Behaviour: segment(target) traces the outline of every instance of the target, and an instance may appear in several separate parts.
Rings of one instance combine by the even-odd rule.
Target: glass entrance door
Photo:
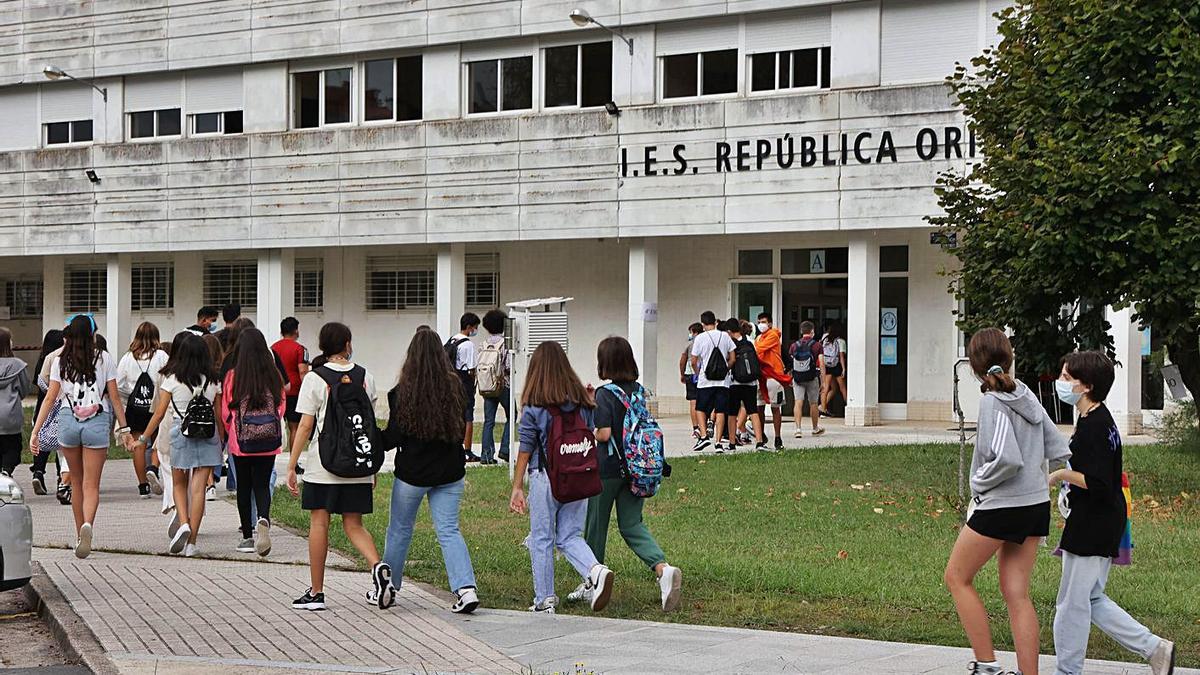
[[[731,282],[732,315],[755,324],[758,314],[765,311],[776,317],[777,282],[773,280],[763,281],[735,281]]]

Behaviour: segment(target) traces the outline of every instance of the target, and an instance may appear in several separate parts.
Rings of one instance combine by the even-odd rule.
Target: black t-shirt
[[[610,455],[608,443],[600,448],[600,478],[621,478],[624,465],[624,424],[626,409],[617,396],[603,386],[596,391],[596,407],[594,415],[594,424],[597,429],[609,427],[612,434],[611,445],[615,452]],[[614,383],[627,395],[631,395],[640,385],[632,381]]]
[[[1070,510],[1060,544],[1062,549],[1076,555],[1116,557],[1126,525],[1127,509],[1122,488],[1122,446],[1120,436],[1107,406],[1101,405],[1086,416],[1079,419],[1070,443],[1071,455],[1070,468],[1085,475],[1087,489],[1071,485],[1068,492],[1068,503]]]
[[[388,394],[389,412],[388,424],[382,435],[386,449],[397,448],[394,471],[395,477],[411,485],[423,487],[433,487],[453,483],[465,477],[465,452],[461,440],[454,442],[415,438],[397,427],[394,421],[399,393],[394,387]],[[446,413],[458,415],[458,411],[446,411]]]

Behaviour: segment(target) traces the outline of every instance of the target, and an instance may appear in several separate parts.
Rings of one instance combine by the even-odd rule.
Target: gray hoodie
[[[978,418],[978,430],[972,462],[970,484],[976,509],[995,509],[1036,505],[1049,501],[1048,476],[1045,463],[1062,464],[1070,457],[1068,440],[1057,428],[1047,413],[1026,385],[1018,381],[1013,393],[987,392],[980,401]]]
[[[0,358],[0,435],[20,434],[24,425],[22,401],[25,396],[30,394],[33,390],[26,363],[15,357]]]

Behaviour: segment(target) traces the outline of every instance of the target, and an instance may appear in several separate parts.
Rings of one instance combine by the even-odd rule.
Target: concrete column
[[[628,337],[640,370],[641,380],[651,391],[660,389],[657,378],[658,304],[658,257],[657,242],[653,240],[637,240],[630,246],[628,285]]]
[[[106,262],[107,269],[106,280],[106,304],[104,334],[108,341],[109,352],[118,358],[132,339],[133,335],[131,308],[131,256],[127,254],[108,254]]]
[[[194,252],[176,254],[173,261],[174,269],[174,301],[176,326],[173,331],[162,330],[163,339],[169,341],[178,332],[195,323],[197,313],[203,304],[203,258]]]
[[[294,250],[268,249],[259,252],[257,270],[258,274],[257,295],[256,324],[270,342],[277,338],[281,319],[294,314]]]
[[[846,424],[850,426],[872,426],[880,423],[878,397],[879,329],[879,246],[873,237],[868,236],[850,241],[848,253],[847,353],[848,358]]]
[[[42,328],[43,335],[46,331],[54,329],[62,329],[65,323],[64,296],[64,258],[60,256],[43,256],[42,262],[43,297]]]
[[[1106,403],[1121,433],[1125,435],[1143,434],[1141,399],[1141,337],[1137,323],[1132,320],[1132,308],[1117,311],[1110,306],[1107,310],[1107,319],[1111,325],[1117,364],[1115,364],[1115,379]]]
[[[439,247],[437,254],[436,287],[436,329],[440,337],[445,340],[459,331],[459,319],[465,311],[465,244],[446,244]]]

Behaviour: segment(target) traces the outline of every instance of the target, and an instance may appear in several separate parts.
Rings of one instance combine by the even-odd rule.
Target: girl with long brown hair
[[[160,346],[160,333],[156,325],[150,322],[142,322],[137,328],[128,350],[121,358],[117,367],[117,386],[131,429],[131,435],[136,438],[144,431],[153,413],[153,403],[162,380],[161,370],[168,360],[167,354]],[[139,495],[148,499],[152,493],[158,495],[162,494],[163,489],[159,474],[158,457],[151,447],[148,453],[134,453],[133,460]]]
[[[384,558],[393,571],[394,587],[400,584],[417,514],[423,499],[428,496],[430,511],[450,585],[457,598],[450,611],[457,613],[471,613],[479,606],[474,573],[468,549],[459,527],[459,506],[464,491],[465,459],[463,444],[465,421],[460,413],[464,404],[464,390],[436,333],[432,331],[419,331],[412,337],[397,385],[388,393],[389,423],[384,433],[385,449],[398,448]]]
[[[509,508],[515,513],[524,514],[528,505],[530,520],[530,534],[527,541],[530,552],[534,585],[534,604],[529,610],[539,613],[553,614],[558,604],[554,586],[554,549],[558,549],[582,577],[594,611],[603,610],[612,594],[613,574],[609,568],[600,563],[582,536],[588,503],[586,498],[562,504],[554,498],[542,460],[545,455],[554,414],[581,414],[589,428],[594,428],[594,402],[572,367],[563,349],[558,343],[546,341],[539,345],[531,357],[521,398],[520,447],[515,469]],[[530,497],[526,500],[523,487],[528,472]]]
[[[974,334],[968,348],[969,361],[984,394],[979,404],[978,425],[970,479],[972,498],[966,525],[961,529],[943,576],[976,659],[970,665],[972,674],[989,675],[1003,672],[996,659],[986,610],[974,586],[975,575],[993,556],[998,558],[1000,589],[1007,605],[1019,672],[1036,675],[1038,671],[1039,633],[1037,616],[1029,594],[1030,580],[1041,539],[1048,535],[1050,516],[1048,480],[1045,462],[1062,463],[1070,454],[1067,444],[1042,406],[1025,384],[1012,378],[1013,351],[1008,337],[998,328],[986,328]]]

